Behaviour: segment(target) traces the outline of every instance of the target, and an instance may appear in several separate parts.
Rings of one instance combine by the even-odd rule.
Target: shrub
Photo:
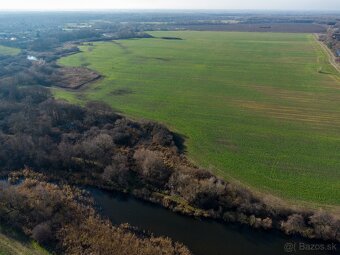
[[[43,223],[41,223],[34,227],[32,231],[32,238],[36,240],[37,242],[41,244],[45,244],[49,242],[48,241],[52,240],[53,236],[51,228],[49,224],[45,222]]]
[[[307,226],[306,225],[303,216],[299,214],[293,214],[288,217],[287,221],[283,222],[285,221],[282,222],[281,227],[287,234],[302,233],[306,230]]]
[[[160,153],[153,151],[152,151],[145,149],[138,149],[134,154],[134,158],[136,162],[139,172],[143,177],[152,182],[159,185],[165,184],[169,178],[171,174],[171,172],[169,168],[165,165]]]

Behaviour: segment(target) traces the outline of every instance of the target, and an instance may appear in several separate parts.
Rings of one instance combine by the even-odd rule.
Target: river
[[[166,236],[184,244],[196,255],[304,255],[321,255],[328,254],[333,255],[340,254],[333,251],[308,251],[299,249],[300,244],[308,245],[312,244],[323,245],[327,248],[328,244],[321,241],[313,241],[296,237],[290,237],[285,235],[278,231],[267,231],[259,230],[237,224],[232,224],[222,223],[211,220],[201,220],[191,217],[178,214],[173,212],[158,205],[143,201],[135,198],[130,195],[117,192],[109,192],[94,188],[86,188],[94,198],[96,203],[97,208],[102,216],[111,220],[114,225],[126,223],[152,233],[156,236]],[[7,183],[7,179],[0,179],[0,183]],[[337,247],[339,250],[339,243]]]
[[[107,192],[96,189],[88,189],[95,199],[98,208],[101,215],[110,219],[114,224],[128,223],[141,229],[151,232],[157,236],[167,236],[186,245],[195,255],[269,255],[306,254],[310,255],[335,254],[335,252],[317,251],[307,251],[299,250],[300,244],[326,244],[319,241],[311,241],[295,237],[293,238],[285,235],[277,231],[266,231],[253,229],[247,226],[242,226],[238,224],[225,224],[210,220],[201,220],[175,213],[160,206],[143,201],[124,194],[113,192]],[[295,251],[290,251],[294,249],[292,243],[295,247]]]

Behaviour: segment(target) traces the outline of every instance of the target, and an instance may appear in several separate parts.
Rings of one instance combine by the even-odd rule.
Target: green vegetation
[[[20,49],[11,47],[8,47],[0,45],[0,57],[1,55],[8,56],[14,56],[19,54],[20,53]]]
[[[0,226],[0,255],[46,255],[50,254],[38,244],[35,241],[29,240],[28,241],[26,237],[8,229]],[[10,232],[10,234],[7,233]]]
[[[72,92],[58,89],[54,90],[56,97],[78,103],[82,100],[100,100],[108,103],[115,109],[131,117],[150,119],[164,123],[173,130],[185,136],[188,154],[194,161],[227,179],[235,179],[258,190],[269,192],[288,199],[326,204],[339,205],[340,197],[340,163],[339,159],[340,143],[340,76],[328,62],[327,56],[310,34],[198,32],[180,32],[154,32],[153,35],[159,37],[179,37],[184,40],[145,39],[125,40],[110,42],[98,42],[91,46],[81,46],[82,53],[61,59],[59,63],[68,66],[87,66],[103,74],[106,78],[78,92]]]

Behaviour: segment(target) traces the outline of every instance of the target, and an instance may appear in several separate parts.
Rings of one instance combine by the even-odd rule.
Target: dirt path
[[[326,52],[328,56],[330,64],[339,72],[340,72],[340,66],[336,63],[336,59],[332,51],[322,42],[318,40],[318,35],[316,34],[314,35],[315,39],[318,43]]]

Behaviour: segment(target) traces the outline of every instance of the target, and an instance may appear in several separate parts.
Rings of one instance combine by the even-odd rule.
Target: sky
[[[340,0],[0,0],[0,11],[9,10],[81,10],[110,9],[237,9],[239,10],[244,9],[251,10],[255,9],[260,10],[322,10],[340,11]]]

